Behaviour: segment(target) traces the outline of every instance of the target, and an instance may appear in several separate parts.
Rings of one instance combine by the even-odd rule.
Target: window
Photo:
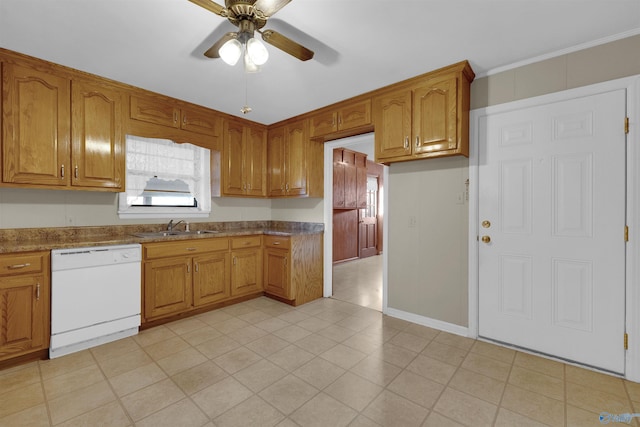
[[[124,218],[171,218],[176,216],[187,217],[208,217],[211,209],[210,168],[210,150],[190,144],[178,144],[169,140],[148,138],[126,135],[126,191],[119,194],[119,217]]]

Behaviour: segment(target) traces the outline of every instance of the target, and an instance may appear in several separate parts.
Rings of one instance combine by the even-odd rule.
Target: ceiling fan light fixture
[[[247,40],[246,44],[246,48],[252,62],[258,66],[262,65],[266,63],[269,57],[269,52],[261,41],[253,37],[252,37]]]
[[[260,65],[254,63],[249,53],[248,49],[245,48],[244,57],[244,69],[246,73],[255,73],[259,71],[260,71]]]
[[[231,39],[226,42],[219,50],[219,55],[222,60],[227,64],[232,66],[236,64],[242,54],[243,48],[242,44],[236,39]]]

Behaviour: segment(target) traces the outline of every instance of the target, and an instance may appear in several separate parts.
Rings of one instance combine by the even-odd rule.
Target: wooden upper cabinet
[[[356,174],[356,207],[359,209],[365,209],[367,206],[367,157],[365,154],[356,152],[355,158]]]
[[[3,162],[3,183],[31,187],[104,190],[109,191],[121,191],[124,187],[124,142],[122,105],[123,95],[117,88],[89,80],[74,80],[54,72],[27,64],[8,62],[3,64],[3,100],[2,107],[4,116],[2,138]]]
[[[456,97],[457,93],[457,78],[454,77],[434,83],[430,85],[416,89],[413,93],[413,132],[415,143],[413,150],[414,154],[436,152],[444,152],[458,149]]]
[[[180,127],[184,130],[211,136],[219,136],[222,129],[222,120],[220,116],[205,108],[190,106],[189,108],[183,107],[181,110],[181,123]]]
[[[233,120],[229,120],[224,123],[223,140],[223,195],[262,197],[266,196],[266,185],[267,133],[266,128],[251,126]]]
[[[336,148],[333,152],[333,205],[334,209],[358,209],[366,207],[366,186],[367,176],[366,161],[367,155],[342,148]]]
[[[412,84],[395,91],[388,91],[374,97],[373,110],[375,133],[375,153],[376,161],[386,163],[424,158],[457,155],[469,156],[469,118],[470,84],[475,75],[466,61],[436,71]]]
[[[176,128],[180,128],[180,109],[176,107],[174,103],[157,98],[148,98],[131,95],[130,100],[130,117],[136,120]]]
[[[118,189],[123,191],[124,185],[125,155],[125,145],[122,127],[123,117],[122,112],[123,94],[117,89],[91,82],[77,81],[72,82],[72,158],[73,165],[72,185],[76,186]]]
[[[66,187],[70,184],[71,169],[69,152],[70,142],[70,93],[71,83],[69,78],[63,77],[25,65],[7,62],[3,64],[2,75],[3,84],[2,105],[3,119],[2,124],[3,182],[8,183]]]
[[[285,170],[286,182],[285,187],[287,196],[299,196],[307,194],[307,145],[309,144],[308,131],[308,121],[298,121],[287,126],[285,134]]]
[[[335,132],[352,129],[371,124],[371,99],[366,100],[353,103],[346,103],[338,107],[314,115],[309,119],[310,125],[310,138],[328,135]]]
[[[148,96],[130,95],[130,118],[135,120],[174,128],[216,137],[222,132],[222,118],[211,110],[194,106],[180,106],[172,99],[159,96]]]
[[[408,90],[402,90],[386,94],[374,98],[373,103],[375,132],[374,136],[375,144],[375,153],[376,161],[383,162],[389,159],[400,158],[411,155],[411,145],[410,147],[412,116],[412,93]]]
[[[324,143],[310,140],[308,133],[308,120],[299,120],[270,128],[268,132],[268,147],[267,151],[268,173],[268,197],[322,197],[324,188]]]

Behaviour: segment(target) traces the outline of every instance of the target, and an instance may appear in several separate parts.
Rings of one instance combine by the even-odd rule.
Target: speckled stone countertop
[[[324,224],[320,223],[277,221],[242,221],[238,222],[226,222],[190,223],[190,230],[216,230],[215,234],[201,234],[177,235],[149,238],[134,235],[140,233],[164,231],[167,227],[163,224],[108,226],[66,227],[8,229],[0,229],[0,253],[25,252],[67,248],[170,241],[177,240],[214,238],[258,234],[279,235],[288,236],[302,234],[313,234],[324,233]],[[175,229],[184,230],[184,224],[180,223]]]

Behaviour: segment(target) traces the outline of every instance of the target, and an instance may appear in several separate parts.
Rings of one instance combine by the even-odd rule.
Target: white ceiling
[[[248,88],[248,103],[254,110],[244,117],[267,125],[464,59],[468,59],[478,76],[506,66],[581,45],[640,33],[640,0],[294,0],[271,18],[264,29],[272,28],[316,51],[314,59],[303,63],[267,44],[271,57],[260,73],[245,75],[240,64],[230,67],[218,59],[208,59],[202,55],[222,34],[236,29],[224,19],[186,0],[0,0],[0,47],[20,52],[239,116]]]

